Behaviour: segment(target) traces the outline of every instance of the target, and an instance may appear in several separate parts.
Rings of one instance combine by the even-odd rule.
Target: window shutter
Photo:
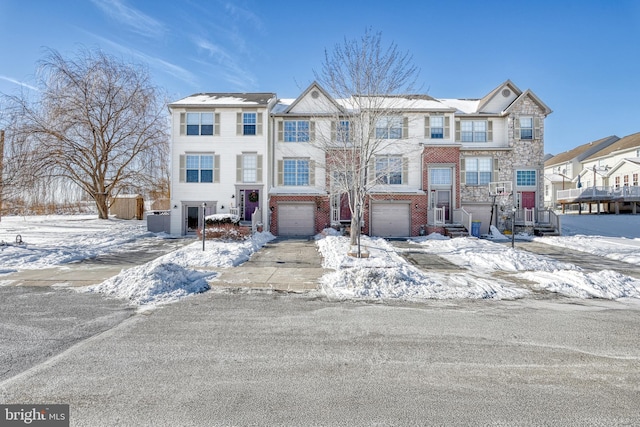
[[[257,113],[256,133],[258,135],[262,135],[263,131],[263,113]]]
[[[466,184],[466,176],[465,163],[465,159],[463,158],[461,159],[460,160],[460,184]]]
[[[499,167],[498,158],[494,158],[493,161],[492,180],[494,182],[498,182],[499,180],[498,171],[499,173]]]
[[[283,185],[283,160],[278,160],[277,163],[277,182],[279,186]]]
[[[257,166],[256,181],[258,182],[262,182],[263,164],[263,155],[259,154],[261,155],[257,155]]]
[[[186,133],[186,114],[184,113],[180,113],[180,129],[179,134],[181,135],[185,135]]]
[[[521,139],[521,135],[520,122],[519,117],[515,117],[514,120],[514,139],[517,140]]]
[[[242,126],[242,113],[237,113],[237,125],[236,134],[239,135],[243,135]]]
[[[487,127],[487,141],[489,142],[493,141],[493,125],[492,127],[493,122],[492,120],[488,120]]]
[[[214,134],[215,136],[219,136],[220,134],[220,113],[215,113],[215,117]]]
[[[444,139],[449,139],[450,137],[450,118],[449,116],[445,116],[444,119]]]
[[[408,158],[406,157],[402,157],[402,184],[408,184]]]
[[[539,117],[534,117],[534,139],[536,139],[536,140],[541,138],[541,122]]]
[[[337,141],[337,123],[334,121],[332,121],[331,124],[331,140],[332,142]]]
[[[213,182],[215,183],[219,183],[220,181],[220,155],[215,155],[214,158],[214,178]]]
[[[455,123],[455,141],[458,142],[461,140],[460,128],[461,128],[460,120],[456,118]]]
[[[186,159],[185,155],[180,155],[179,162],[179,169],[180,167],[179,176],[179,182],[186,182]]]
[[[236,158],[236,182],[242,182],[243,178],[242,173],[243,155],[237,155]]]
[[[280,143],[281,142],[284,140],[283,135],[284,134],[283,127],[283,121],[278,121],[278,134],[277,139]]]
[[[313,160],[309,160],[309,185],[311,186],[315,186],[315,161]]]
[[[408,117],[404,117],[403,120],[402,138],[404,139],[408,138]]]
[[[428,114],[425,118],[424,129],[424,137],[428,139],[432,138],[431,137],[430,130],[430,117]]]
[[[309,124],[309,133],[310,133],[309,137],[309,141],[315,141],[316,137],[315,132],[315,123],[314,121],[310,121]]]

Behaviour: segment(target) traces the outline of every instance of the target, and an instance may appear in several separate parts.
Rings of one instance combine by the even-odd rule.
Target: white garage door
[[[374,236],[387,237],[405,237],[410,236],[410,205],[407,203],[377,203],[372,204],[371,225],[372,230],[371,234]]]
[[[315,230],[314,208],[314,204],[278,204],[278,235],[283,236],[310,236],[314,234]]]

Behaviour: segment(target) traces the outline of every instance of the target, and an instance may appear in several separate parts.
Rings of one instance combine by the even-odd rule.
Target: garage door
[[[399,204],[397,203],[377,203],[372,205],[372,211],[371,218],[372,230],[371,234],[374,236],[387,237],[405,237],[410,236],[410,205],[406,203]]]
[[[314,204],[278,204],[278,235],[283,236],[310,236],[315,234]]]

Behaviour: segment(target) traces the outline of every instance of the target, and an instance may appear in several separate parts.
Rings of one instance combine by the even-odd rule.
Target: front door
[[[340,205],[339,209],[340,221],[342,221],[346,222],[351,220],[351,211],[349,205],[349,201],[348,194],[344,193],[340,195]]]
[[[535,192],[521,192],[521,208],[523,209],[525,208],[530,209],[535,208]]]
[[[244,190],[244,215],[243,219],[247,221],[251,221],[253,213],[254,213],[255,209],[259,207],[260,203],[260,193],[258,189],[254,190]]]
[[[436,208],[444,208],[444,218],[446,223],[450,222],[450,217],[451,195],[451,190],[436,190]]]
[[[200,216],[201,208],[197,206],[186,206],[185,211],[185,234],[195,234],[199,228],[200,222]]]

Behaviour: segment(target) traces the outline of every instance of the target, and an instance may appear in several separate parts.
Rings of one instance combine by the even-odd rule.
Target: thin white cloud
[[[226,81],[243,90],[249,90],[256,86],[257,80],[253,74],[249,71],[240,66],[240,62],[224,48],[207,40],[199,38],[194,41],[198,48],[207,52],[209,57],[215,60],[219,72]],[[201,60],[199,62],[206,66],[212,67],[214,65]]]
[[[30,89],[30,90],[39,91],[39,89],[26,83],[20,81],[6,76],[0,75],[0,80],[3,80],[17,85],[23,87]]]
[[[265,27],[260,17],[251,11],[238,6],[235,4],[228,1],[224,3],[225,10],[237,21],[245,22],[251,26],[254,30],[258,30],[259,32],[263,32]]]
[[[93,4],[103,11],[107,15],[130,28],[130,30],[147,37],[155,38],[163,35],[166,31],[164,24],[157,20],[145,14],[139,10],[129,6],[122,0],[91,0]]]

